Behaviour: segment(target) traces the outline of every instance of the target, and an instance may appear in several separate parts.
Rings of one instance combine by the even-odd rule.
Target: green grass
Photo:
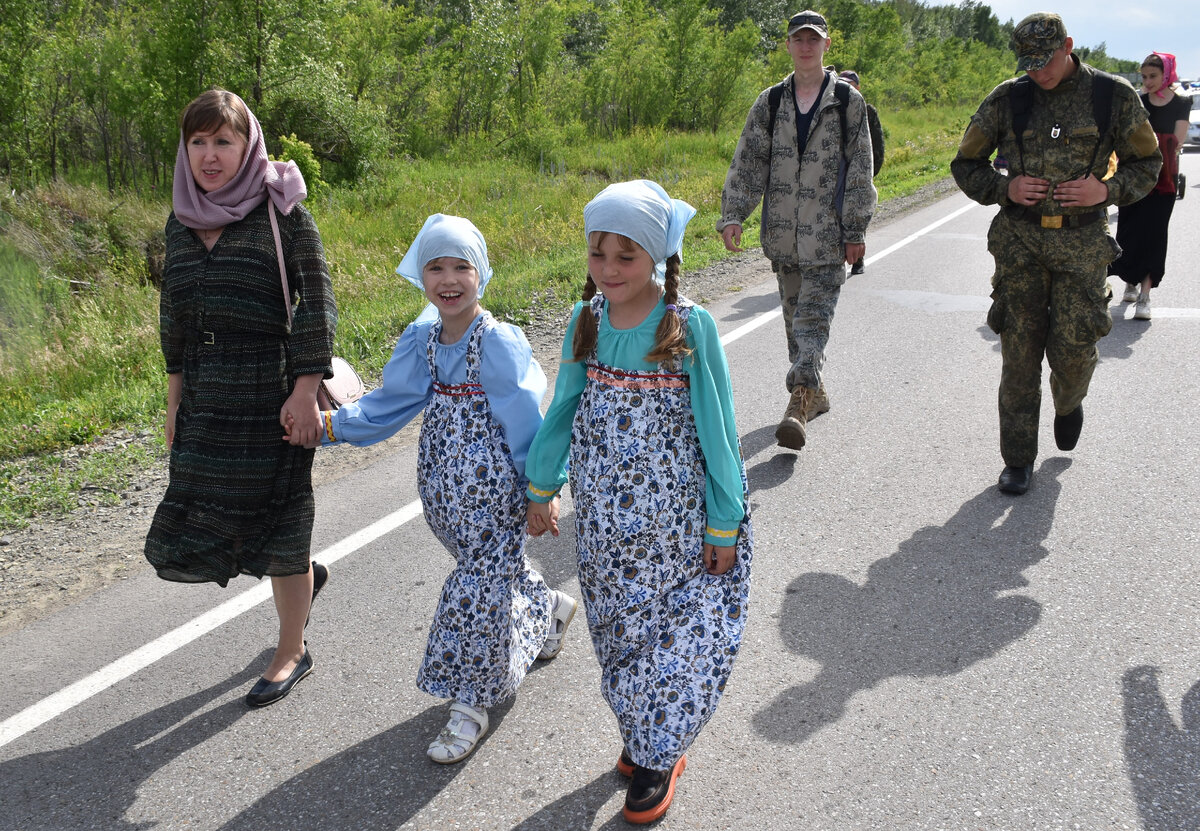
[[[155,453],[165,453],[160,433],[166,392],[157,332],[158,292],[148,279],[147,256],[161,251],[161,231],[170,204],[125,193],[113,199],[102,188],[61,184],[21,194],[0,181],[0,401],[0,528],[20,528],[35,516],[73,510],[85,486],[111,496]],[[699,209],[685,239],[685,273],[727,256],[714,227],[719,214],[721,186],[738,137],[738,127],[713,135],[645,131],[617,140],[562,142],[561,150],[532,164],[500,157],[490,145],[463,143],[438,160],[394,160],[356,188],[328,187],[308,202],[322,232],[341,317],[334,351],[350,359],[370,381],[376,380],[400,331],[424,308],[424,297],[393,271],[426,217],[434,211],[468,216],[484,233],[495,274],[483,302],[498,318],[527,323],[530,309],[548,305],[565,311],[581,291],[586,260],[580,221],[583,205],[610,181],[649,177]],[[888,139],[885,165],[876,181],[882,200],[902,196],[944,176],[971,111],[959,109],[897,111],[879,108]],[[102,453],[97,460],[63,465],[64,454],[117,428],[153,434],[155,443]],[[744,246],[757,246],[757,214],[747,221]]]
[[[0,462],[0,529],[24,528],[32,517],[40,516],[61,516],[81,506],[102,505],[113,506],[121,503],[120,493],[128,489],[131,481],[152,464],[158,452],[145,443],[132,442],[103,452],[83,452],[68,460],[63,454],[43,454],[12,461]]]
[[[903,196],[926,184],[946,178],[950,175],[949,166],[974,109],[959,107],[948,107],[935,110],[889,110],[881,106],[878,113],[886,135],[884,164],[875,182],[881,200]]]

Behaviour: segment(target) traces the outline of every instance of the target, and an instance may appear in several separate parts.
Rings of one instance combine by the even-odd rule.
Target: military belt
[[[1032,223],[1048,229],[1079,228],[1092,224],[1102,218],[1104,211],[1100,209],[1083,214],[1067,215],[1045,215],[1033,210],[1018,206],[1009,206],[1004,209],[1007,216],[1012,219]]]

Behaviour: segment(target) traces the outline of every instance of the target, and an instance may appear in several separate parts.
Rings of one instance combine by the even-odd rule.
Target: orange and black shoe
[[[634,764],[632,777],[627,793],[623,814],[625,820],[633,824],[648,824],[662,817],[667,811],[673,799],[676,780],[686,767],[686,755],[682,755],[671,769],[664,771],[655,771]]]
[[[616,768],[617,772],[622,776],[628,778],[632,777],[634,770],[634,764],[628,750],[623,748],[617,763]]]

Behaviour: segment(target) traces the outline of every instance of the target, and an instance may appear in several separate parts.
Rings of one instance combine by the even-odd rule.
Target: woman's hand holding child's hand
[[[280,422],[285,431],[284,440],[295,446],[318,447],[322,428],[320,414],[314,398],[310,406],[296,406],[295,393],[285,402],[280,415]]]
[[[283,439],[294,446],[313,447],[319,446],[323,427],[316,397],[317,388],[323,378],[319,373],[299,376],[296,380],[294,388],[282,406],[279,421],[285,432]]]
[[[284,429],[286,434],[282,437],[284,441],[289,441],[293,430],[295,420],[290,411],[285,417]],[[320,439],[318,438],[314,443],[304,445],[306,448],[313,449],[320,447]]]
[[[559,502],[559,496],[555,495],[549,502],[543,503],[529,501],[527,508],[527,533],[532,536],[539,537],[549,530],[556,538],[559,534],[558,524]]]
[[[716,546],[706,542],[703,548],[703,558],[705,567],[710,574],[718,575],[723,574],[730,570],[736,562],[736,546]]]

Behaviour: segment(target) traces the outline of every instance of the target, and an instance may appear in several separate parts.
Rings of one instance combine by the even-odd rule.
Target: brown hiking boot
[[[820,415],[830,410],[830,402],[822,382],[815,393],[809,400],[806,409],[806,420],[810,421]]]
[[[806,413],[811,399],[817,391],[813,388],[797,387],[792,391],[790,400],[782,420],[777,428],[775,435],[779,445],[789,449],[798,450],[804,447],[806,440],[805,426],[807,421]]]

